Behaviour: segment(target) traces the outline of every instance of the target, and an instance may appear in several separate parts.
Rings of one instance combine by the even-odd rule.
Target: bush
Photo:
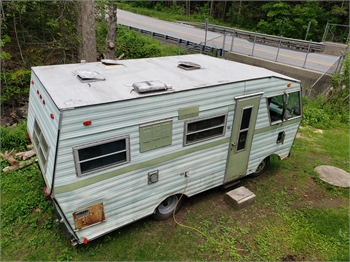
[[[20,101],[24,97],[28,98],[30,84],[31,70],[24,69],[20,69],[15,71],[9,70],[3,70],[1,77],[2,88],[1,89],[1,100],[3,105],[10,105],[8,104],[16,105],[16,102]]]
[[[22,121],[15,127],[1,127],[1,139],[0,137],[1,145],[1,151],[12,150],[13,148],[17,151],[22,151],[27,150],[26,146],[29,144],[28,140],[26,138],[27,130],[26,125],[26,121]]]
[[[125,55],[125,59],[131,59],[153,57],[157,57],[162,55],[162,51],[161,44],[157,41],[154,40],[149,37],[144,37],[139,33],[135,31],[130,30],[123,26],[119,26],[117,32],[115,52],[116,56],[118,56],[124,53]]]

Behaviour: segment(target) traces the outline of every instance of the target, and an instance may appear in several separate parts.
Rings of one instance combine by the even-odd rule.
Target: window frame
[[[289,94],[298,93],[299,99],[299,106],[300,114],[296,116],[293,116],[282,121],[282,119],[277,120],[272,120],[271,116],[269,99],[271,99],[275,97],[282,96],[282,100],[284,93],[283,92],[276,95],[273,95],[266,97],[266,103],[270,125],[280,124],[281,123],[285,121],[288,121],[293,119],[298,118],[302,116],[302,104],[301,91],[299,90],[295,91],[292,91],[287,93],[288,97],[289,96],[291,95]],[[287,108],[288,108],[288,104],[287,103]],[[287,110],[288,113],[288,109],[285,110]],[[283,107],[282,110],[283,112]],[[282,116],[280,117],[282,118]]]
[[[198,118],[191,120],[185,121],[184,124],[183,146],[187,146],[198,143],[207,141],[216,138],[224,136],[226,132],[226,128],[228,115],[227,113],[220,113],[222,114],[217,114],[209,116]],[[224,122],[220,125],[191,132],[188,129],[189,124],[199,122],[204,120],[217,118],[218,117],[224,117]],[[190,135],[204,131],[214,129],[219,127],[222,127],[222,132],[223,133],[201,139],[195,141],[187,142],[187,138],[189,134]]]
[[[244,147],[239,149],[238,148],[240,145],[239,141],[241,133],[247,132],[246,133],[246,137],[248,137],[249,132],[251,129],[252,116],[253,114],[254,105],[248,105],[250,106],[243,107],[241,111],[241,122],[239,126],[237,137],[236,145],[238,145],[235,148],[235,153],[242,152],[246,150],[247,146],[247,141],[245,138]],[[243,119],[244,115],[244,110],[249,110],[247,109],[251,109],[249,117],[248,127],[242,128]]]
[[[33,133],[33,143],[35,147],[38,160],[39,164],[41,168],[41,172],[46,175],[46,170],[49,156],[50,146],[48,142],[47,138],[43,131],[43,130],[36,117],[34,118]]]
[[[125,136],[121,136],[113,138],[101,140],[94,142],[76,146],[72,148],[73,152],[76,174],[77,177],[82,177],[108,169],[114,168],[114,167],[126,164],[130,162],[130,137],[131,136],[127,135]],[[112,153],[107,154],[103,156],[103,155],[96,157],[96,156],[89,159],[80,160],[79,157],[79,150],[90,148],[95,146],[107,144],[112,142],[121,141],[121,140],[125,140],[125,149],[119,151],[115,151],[112,155]],[[117,162],[113,164],[102,166],[83,172],[81,170],[81,163],[84,163],[93,160],[99,159],[113,155],[114,155],[125,152],[126,153],[126,157],[125,161],[121,162]]]

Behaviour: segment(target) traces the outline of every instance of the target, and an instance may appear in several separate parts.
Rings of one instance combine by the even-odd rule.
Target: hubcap
[[[163,214],[167,214],[171,213],[175,209],[178,199],[178,197],[176,196],[170,196],[161,203],[158,207],[158,209],[159,213]]]

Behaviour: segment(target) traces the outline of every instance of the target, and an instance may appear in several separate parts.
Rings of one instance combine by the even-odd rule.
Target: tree
[[[117,6],[115,3],[111,3],[109,7],[109,11],[108,28],[108,33],[106,39],[106,59],[114,59],[115,42],[117,26]]]
[[[87,62],[93,62],[97,60],[95,25],[95,23],[94,0],[86,0],[77,2],[78,6],[77,27],[78,33],[81,38],[81,42],[78,50],[79,52],[78,56],[80,60],[84,60]],[[80,8],[80,13],[79,11]]]

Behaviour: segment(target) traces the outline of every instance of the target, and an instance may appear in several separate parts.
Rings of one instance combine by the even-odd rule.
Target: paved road
[[[119,24],[133,27],[179,38],[200,44],[205,42],[205,30],[178,23],[164,21],[158,19],[140,15],[126,11],[118,9],[117,17]],[[325,72],[338,58],[337,56],[327,55],[316,53],[309,53],[308,55],[304,52],[282,49],[280,49],[278,53],[278,48],[266,45],[259,44],[255,44],[253,54],[255,56],[275,61],[277,57],[277,62],[303,67],[305,62],[305,68],[323,72]],[[235,37],[232,45],[232,38],[227,35],[224,42],[223,34],[207,31],[207,46],[215,47],[220,49],[224,47],[225,51],[232,51],[248,55],[252,55],[253,43],[241,38]]]

